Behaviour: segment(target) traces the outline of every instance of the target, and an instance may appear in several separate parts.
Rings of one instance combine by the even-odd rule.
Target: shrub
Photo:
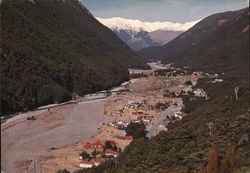
[[[186,80],[184,84],[187,85],[192,85],[192,83],[189,79],[187,82]]]
[[[37,119],[33,116],[29,117],[27,117],[27,120],[35,120]]]
[[[108,149],[112,149],[112,146],[109,141],[105,141],[105,143],[104,150]]]
[[[140,122],[142,123],[131,123],[127,126],[125,130],[128,137],[129,136],[133,136],[134,139],[143,138],[147,137],[146,136],[146,125],[145,127],[144,123]]]
[[[59,170],[55,173],[69,173],[71,172],[66,169],[63,170]]]

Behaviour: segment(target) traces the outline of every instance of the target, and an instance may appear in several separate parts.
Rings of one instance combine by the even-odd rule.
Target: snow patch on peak
[[[188,22],[183,24],[179,23],[165,22],[143,22],[139,20],[129,19],[122,18],[118,17],[109,18],[105,19],[104,18],[96,17],[96,19],[104,25],[108,27],[113,30],[129,30],[133,32],[138,32],[142,31],[151,32],[158,30],[164,30],[181,31],[185,31],[187,30],[200,21],[201,20],[199,20],[192,22]]]

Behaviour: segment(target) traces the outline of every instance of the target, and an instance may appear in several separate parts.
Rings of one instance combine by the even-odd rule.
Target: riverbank
[[[1,157],[1,170],[7,173],[17,172],[18,170],[25,171],[28,167],[31,171],[34,169],[31,165],[34,161],[38,170],[43,169],[48,166],[38,164],[42,158],[50,157],[49,149],[54,148],[61,148],[81,141],[85,141],[98,134],[99,130],[103,123],[111,122],[114,118],[104,114],[104,106],[107,100],[112,99],[113,95],[108,96],[106,95],[98,95],[95,93],[76,100],[73,100],[65,103],[49,105],[38,108],[39,110],[30,111],[14,115],[5,122],[1,124],[1,150],[2,148]],[[137,79],[132,79],[121,84],[117,89],[123,89],[128,84],[134,83]],[[34,117],[36,120],[27,120],[28,117]]]

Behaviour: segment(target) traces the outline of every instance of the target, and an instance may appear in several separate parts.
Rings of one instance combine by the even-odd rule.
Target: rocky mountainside
[[[134,67],[147,68],[147,65],[125,44],[109,29],[96,20],[88,10],[77,0],[1,0],[1,57],[0,61],[1,83],[1,115],[12,112],[25,110],[34,108],[42,105],[61,102],[71,99],[72,94],[80,95],[106,89],[119,84],[128,78],[128,67]]]
[[[143,57],[151,59],[160,59],[166,62],[174,62],[176,66],[189,66],[197,69],[223,72],[232,74],[239,75],[248,75],[249,53],[248,49],[249,45],[249,19],[248,8],[242,10],[225,12],[212,15],[204,19],[185,32],[181,34],[170,42],[163,46],[148,48],[141,50],[140,53]]]
[[[182,33],[184,32],[180,31],[176,31],[162,30],[161,29],[148,33],[148,36],[157,43],[160,43],[158,44],[163,45],[174,39],[176,37]]]
[[[112,30],[129,46],[133,49],[137,51],[147,47],[156,46],[160,46],[165,44],[173,39],[183,32],[187,30],[191,27],[196,23],[199,21],[184,23],[186,24],[167,22],[143,22],[139,20],[126,19],[118,17],[106,19],[100,18],[97,17],[97,21],[98,20],[106,26],[110,28]]]

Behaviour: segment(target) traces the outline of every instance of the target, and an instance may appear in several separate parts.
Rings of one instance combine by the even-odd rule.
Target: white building
[[[223,82],[223,79],[214,79],[214,80],[210,82],[212,83],[218,83]]]
[[[120,154],[118,152],[111,150],[107,150],[104,152],[106,156],[111,156],[116,157]]]
[[[181,112],[174,112],[174,117],[177,118],[182,119],[183,118],[181,114]]]
[[[94,162],[88,161],[81,161],[79,165],[80,168],[92,168],[94,166]]]
[[[201,97],[207,97],[207,95],[205,91],[201,89],[197,88],[199,89],[197,89],[192,92],[196,95],[194,96]]]

